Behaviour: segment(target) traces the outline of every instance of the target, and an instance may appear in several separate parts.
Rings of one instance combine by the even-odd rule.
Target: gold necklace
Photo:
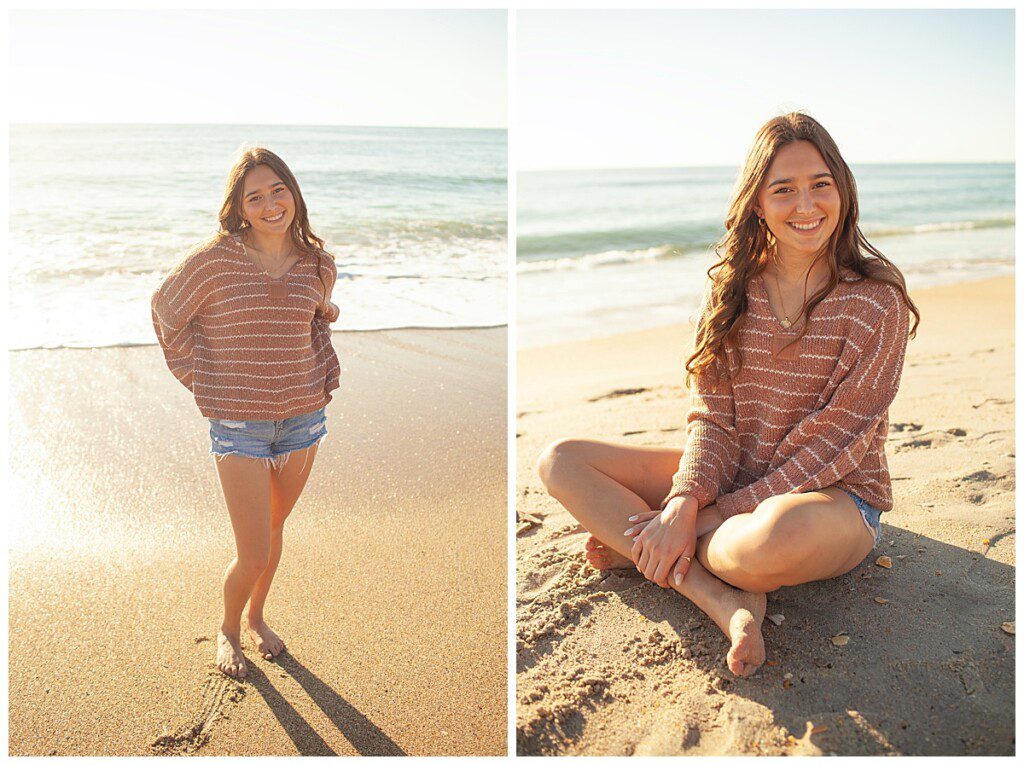
[[[259,265],[269,278],[276,279],[281,277],[272,277],[269,270],[264,265],[258,249],[254,247],[253,251],[256,255]],[[286,256],[281,260],[282,264],[287,262],[295,252],[295,247],[293,243]]]
[[[258,264],[263,273],[267,284],[268,296],[272,299],[277,300],[289,298],[289,293],[287,280],[283,281],[280,279],[287,274],[287,271],[279,277],[271,277],[260,257],[258,249],[253,248],[253,251],[256,256]],[[295,251],[295,246],[293,242],[291,249],[283,261],[286,262],[292,255]],[[242,245],[243,251],[248,252],[240,236],[238,242]]]
[[[783,295],[778,278],[777,272],[773,273],[779,298],[779,303],[783,313],[783,318],[779,320],[784,329],[790,329],[795,322],[799,321],[802,316],[806,304],[807,290],[807,284],[805,279],[804,300],[795,320],[791,320],[784,304]]]

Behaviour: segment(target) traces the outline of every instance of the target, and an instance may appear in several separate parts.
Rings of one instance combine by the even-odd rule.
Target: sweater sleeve
[[[685,495],[695,496],[701,509],[713,503],[724,485],[730,485],[737,473],[739,461],[739,445],[735,425],[735,409],[731,380],[724,373],[719,381],[712,383],[706,375],[698,375],[693,380],[687,417],[686,442],[678,470],[673,478],[672,488],[662,504],[663,509],[674,497]],[[694,337],[698,337],[710,312],[709,303],[710,290],[706,290]]]
[[[850,368],[824,407],[809,414],[793,428],[779,446],[771,470],[760,479],[741,489],[719,497],[716,506],[723,517],[752,512],[759,503],[773,496],[788,493],[800,493],[827,488],[843,478],[857,467],[876,438],[885,438],[886,433],[879,433],[899,385],[909,333],[909,311],[899,292],[890,287],[883,296],[880,314],[861,324],[870,329],[857,337],[858,350]]]
[[[170,371],[187,389],[192,390],[193,381],[195,336],[191,322],[211,292],[213,281],[213,270],[198,253],[187,258],[169,274],[153,294],[151,301],[151,315],[157,338]]]
[[[323,300],[317,308],[316,313],[318,317],[323,319],[329,324],[337,320],[340,314],[340,308],[331,301],[333,290],[337,280],[337,266],[333,258],[325,253],[322,258],[320,272],[326,287]]]
[[[318,359],[326,364],[325,391],[328,393],[339,386],[340,366],[336,355],[333,351],[331,323],[337,320],[340,314],[340,308],[331,301],[337,277],[337,267],[333,258],[326,256],[322,261],[320,269],[326,288],[323,300],[315,311],[312,326],[312,347]]]

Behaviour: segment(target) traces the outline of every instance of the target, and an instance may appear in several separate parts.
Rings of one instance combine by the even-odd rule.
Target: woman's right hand
[[[690,566],[696,547],[696,524],[698,505],[696,498],[688,496],[672,498],[663,511],[652,513],[650,518],[636,519],[637,524],[625,534],[637,536],[630,554],[638,570],[648,579],[663,587],[669,587],[669,577],[677,585],[681,583]]]

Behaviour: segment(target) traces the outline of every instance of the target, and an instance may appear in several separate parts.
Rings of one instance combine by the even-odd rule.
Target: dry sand
[[[629,571],[602,574],[587,566],[581,550],[586,534],[543,489],[532,464],[545,444],[562,436],[590,437],[638,445],[682,445],[685,398],[681,369],[690,340],[690,327],[679,326],[523,351],[518,356],[517,749],[520,754],[915,754],[1014,754],[1014,640],[1000,625],[1014,619],[1014,280],[1004,278],[915,292],[923,320],[917,339],[911,342],[900,392],[890,411],[889,464],[894,481],[895,509],[883,515],[884,548],[845,577],[769,593],[767,613],[785,616],[780,626],[765,621],[768,662],[751,678],[735,679],[720,662],[729,644],[717,628],[690,603]],[[882,552],[893,559],[891,570],[873,564]],[[830,638],[844,631],[850,639],[844,647],[834,646]]]
[[[189,753],[213,755],[362,754],[504,754],[506,750],[506,331],[492,330],[411,330],[333,335],[343,366],[342,385],[328,409],[328,430],[309,484],[286,526],[284,555],[267,607],[268,620],[288,643],[288,653],[271,664],[247,650],[251,679],[240,684],[211,669],[221,605],[221,575],[235,548],[209,448],[208,428],[187,391],[171,377],[157,348],[11,352],[11,412],[9,706],[10,753],[31,755]]]

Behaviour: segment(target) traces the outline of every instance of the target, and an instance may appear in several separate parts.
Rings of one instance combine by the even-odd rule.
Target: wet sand
[[[709,619],[677,594],[652,585],[634,571],[599,573],[588,566],[581,551],[587,535],[561,506],[545,494],[533,466],[544,445],[559,437],[587,437],[638,445],[683,445],[686,401],[682,370],[690,345],[690,326],[677,326],[521,351],[518,357],[517,488],[517,749],[520,754],[607,755],[658,754],[1013,755],[1015,639],[1000,626],[1015,619],[1014,279],[1003,278],[915,291],[923,322],[917,338],[910,344],[900,392],[890,411],[889,465],[894,482],[895,509],[883,515],[883,547],[845,577],[769,593],[767,614],[784,616],[780,625],[764,622],[768,661],[752,678],[736,679],[721,662],[729,643]],[[874,564],[882,553],[893,560],[890,570]],[[843,633],[850,642],[836,647],[830,638]]]
[[[221,605],[221,575],[235,548],[209,448],[208,427],[187,391],[170,376],[156,347],[10,352],[11,402],[9,721],[11,755],[77,755],[504,754],[506,750],[506,329],[502,329],[334,333],[343,379],[328,409],[328,431],[306,490],[286,525],[284,555],[268,602],[267,619],[288,644],[288,654],[270,663],[247,650],[251,678],[240,684],[211,669]]]

